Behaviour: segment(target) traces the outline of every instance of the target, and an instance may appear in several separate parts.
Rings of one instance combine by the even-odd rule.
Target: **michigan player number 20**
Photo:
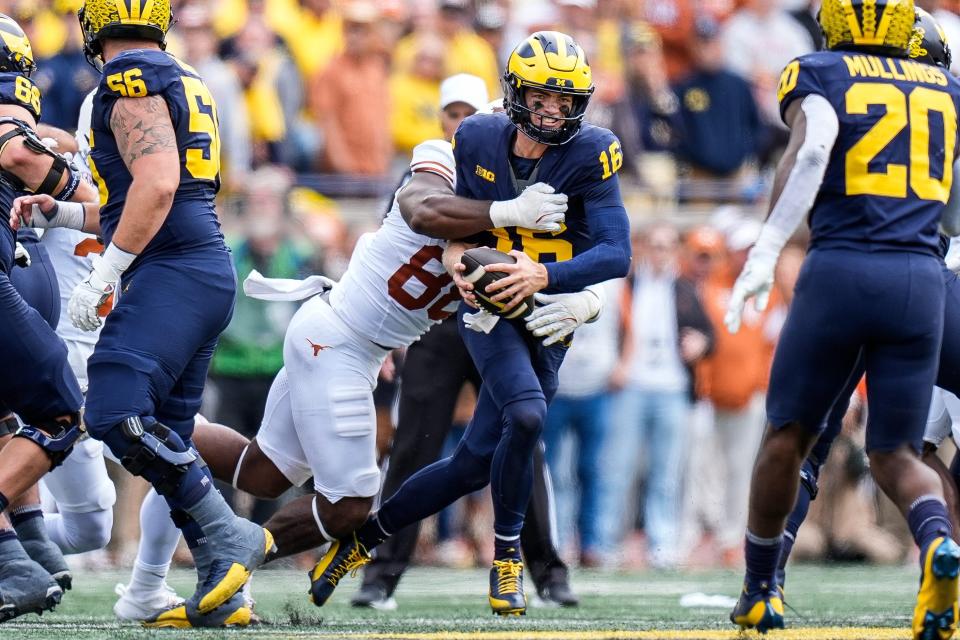
[[[946,202],[950,192],[956,140],[957,120],[956,108],[949,93],[924,87],[916,87],[907,94],[895,85],[876,83],[855,83],[847,91],[845,97],[846,113],[853,115],[868,115],[871,106],[882,106],[886,112],[847,152],[845,160],[846,190],[847,195],[873,195],[900,198],[906,197],[908,182],[912,191],[921,199]],[[938,179],[931,170],[931,112],[937,113],[942,120],[944,137],[943,146],[942,175]],[[909,165],[887,161],[887,154],[879,157],[887,147],[905,128],[909,128]]]

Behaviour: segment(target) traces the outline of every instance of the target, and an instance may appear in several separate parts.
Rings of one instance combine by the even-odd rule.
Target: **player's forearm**
[[[455,275],[455,265],[461,262],[462,254],[468,249],[475,245],[457,241],[452,241],[445,248],[442,257],[442,262],[445,269],[451,275]]]
[[[70,134],[62,129],[43,123],[38,123],[36,127],[36,132],[40,138],[49,138],[55,140],[57,144],[55,150],[59,153],[76,153],[79,149],[76,139]]]
[[[433,188],[406,188],[400,193],[399,202],[401,213],[412,229],[418,233],[437,238],[449,239],[466,237],[494,227],[489,215],[491,202],[473,200],[455,195],[447,189]]]
[[[111,242],[128,253],[137,254],[142,252],[158,232],[170,211],[177,186],[170,187],[168,183],[155,182],[140,178],[134,178],[127,193],[125,204],[117,227]]]
[[[791,141],[777,170],[771,202],[771,210],[756,245],[760,250],[778,253],[812,207],[823,180],[840,124],[831,104],[823,96],[811,95],[805,97],[798,108],[791,107],[788,111],[788,120],[791,126]]]
[[[559,292],[573,292],[581,290],[590,285],[608,280],[626,276],[630,266],[631,252],[629,222],[622,206],[611,206],[591,211],[590,233],[595,243],[590,249],[566,261],[546,264],[550,291]]]

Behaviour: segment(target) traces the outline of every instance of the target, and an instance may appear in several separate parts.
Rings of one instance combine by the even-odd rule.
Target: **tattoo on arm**
[[[161,96],[154,95],[143,98],[120,98],[114,106],[110,119],[110,125],[115,137],[120,154],[129,170],[137,159],[146,155],[178,150],[175,133],[166,103]]]

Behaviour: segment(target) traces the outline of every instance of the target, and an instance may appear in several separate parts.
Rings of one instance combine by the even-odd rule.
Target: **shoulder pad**
[[[621,144],[617,136],[607,129],[589,124],[584,122],[579,133],[568,144],[573,145],[577,158],[582,158],[581,164],[583,168],[582,173],[583,178],[593,183],[609,179],[619,171],[623,163],[623,158]]]
[[[31,79],[16,73],[4,72],[0,74],[0,103],[22,107],[28,110],[35,119],[39,121],[41,113],[41,91]]]
[[[816,94],[828,97],[821,81],[823,76],[830,73],[831,68],[842,62],[842,57],[838,52],[824,51],[803,55],[788,63],[781,74],[777,90],[777,95],[780,106],[781,119],[785,116],[787,108],[794,100],[812,94]]]
[[[162,51],[150,50],[132,50],[123,53],[104,65],[99,90],[102,95],[117,97],[143,97],[162,93],[173,81],[177,81],[182,74],[174,58]]]
[[[410,165],[411,172],[427,171],[442,176],[453,184],[455,173],[455,163],[452,146],[448,141],[435,139],[426,141],[418,145],[414,148]]]

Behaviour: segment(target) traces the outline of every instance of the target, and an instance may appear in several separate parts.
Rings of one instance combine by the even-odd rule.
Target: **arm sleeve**
[[[757,248],[779,252],[813,205],[820,188],[838,132],[839,124],[837,116],[831,104],[822,95],[808,94],[801,104],[806,123],[804,140],[797,154],[795,162],[778,200],[773,207],[756,244]]]
[[[552,291],[563,292],[579,291],[589,285],[626,275],[630,265],[631,251],[629,222],[620,194],[618,176],[614,176],[600,183],[584,196],[584,205],[587,215],[589,230],[593,245],[590,249],[566,261],[546,264],[549,282],[548,288]]]

